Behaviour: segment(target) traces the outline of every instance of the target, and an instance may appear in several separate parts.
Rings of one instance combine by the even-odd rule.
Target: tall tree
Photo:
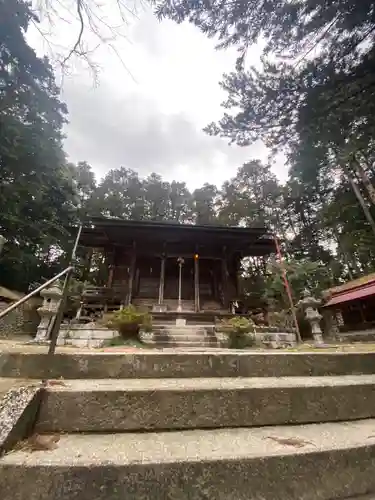
[[[66,111],[65,105],[60,102],[52,71],[47,60],[38,58],[25,39],[25,33],[34,16],[27,2],[20,0],[1,0],[0,5],[0,206],[0,231],[8,240],[0,261],[2,284],[25,290],[29,283],[42,276],[49,276],[57,260],[55,252],[50,249],[58,243],[65,232],[64,226],[74,218],[73,187],[69,177],[61,144],[62,136],[61,131]]]
[[[193,204],[194,208],[195,220],[196,224],[214,224],[217,218],[216,209],[218,191],[215,185],[205,183],[202,188],[196,189],[193,193]]]

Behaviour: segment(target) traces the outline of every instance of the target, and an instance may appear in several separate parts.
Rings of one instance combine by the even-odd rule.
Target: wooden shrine
[[[268,233],[265,227],[242,228],[236,227],[185,225],[173,223],[144,221],[138,222],[104,218],[95,218],[90,226],[84,227],[81,234],[80,245],[86,247],[89,253],[99,248],[105,256],[105,266],[107,266],[107,282],[101,287],[87,287],[83,295],[83,308],[90,310],[112,310],[130,304],[145,308],[155,313],[193,313],[198,314],[206,312],[230,313],[233,302],[237,300],[240,294],[239,285],[239,274],[242,259],[249,256],[266,256],[274,251],[274,243],[272,235]]]

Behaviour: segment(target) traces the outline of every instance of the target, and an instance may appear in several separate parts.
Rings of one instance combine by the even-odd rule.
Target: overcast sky
[[[122,166],[130,167],[145,176],[152,172],[159,173],[168,180],[184,180],[192,190],[206,182],[221,185],[223,181],[233,176],[240,165],[248,160],[258,158],[267,160],[267,150],[261,144],[247,148],[229,146],[225,140],[207,136],[201,129],[209,122],[220,118],[222,114],[221,102],[226,98],[218,84],[223,73],[232,70],[236,56],[236,51],[215,51],[214,41],[209,40],[194,27],[188,24],[178,25],[170,21],[159,22],[148,8],[138,8],[136,17],[128,17],[129,24],[121,29],[121,35],[109,46],[99,47],[91,57],[99,67],[99,77],[95,85],[90,71],[75,60],[69,76],[63,77],[62,96],[69,109],[69,123],[66,127],[65,149],[71,161],[87,160],[91,165],[99,178],[109,170]],[[72,9],[74,0],[66,0],[67,10],[63,15],[64,21],[59,24],[59,32],[54,31],[53,42],[66,46],[74,42],[78,26],[67,19]],[[48,53],[50,50],[35,31],[30,31],[29,40],[39,53]],[[286,178],[286,169],[281,158],[273,168],[281,179]],[[86,35],[90,47],[97,46],[97,41]],[[249,57],[256,61],[259,55],[256,49]],[[118,12],[110,12],[115,20]]]

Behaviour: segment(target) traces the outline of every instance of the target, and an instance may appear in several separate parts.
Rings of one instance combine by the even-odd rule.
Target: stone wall
[[[6,338],[22,334],[35,336],[40,319],[36,309],[32,309],[26,305],[21,305],[6,316],[0,320],[0,338]],[[0,312],[6,309],[13,302],[8,302],[0,299]]]

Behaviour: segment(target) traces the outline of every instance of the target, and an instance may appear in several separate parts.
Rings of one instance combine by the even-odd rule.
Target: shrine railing
[[[74,270],[74,266],[69,266],[57,275],[40,286],[4,310],[0,314],[0,319],[2,319],[14,310],[22,305],[45,289],[49,287],[61,278],[65,276],[65,282],[67,281],[68,277]],[[50,338],[50,342],[48,354],[53,355],[56,349],[57,339],[60,327],[62,321],[63,311],[66,303],[68,287],[64,287],[63,292],[55,320],[51,324],[46,338]],[[59,316],[59,322],[57,321]]]
[[[11,312],[28,301],[30,299],[38,294],[45,289],[49,287],[54,283],[64,276],[71,270],[74,268],[68,267],[57,275],[40,286],[5,309],[0,313],[0,320],[6,316]]]

